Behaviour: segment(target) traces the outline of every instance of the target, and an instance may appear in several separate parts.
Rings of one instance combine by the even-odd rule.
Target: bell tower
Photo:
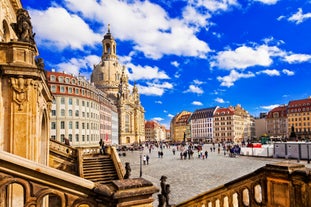
[[[116,49],[116,43],[114,39],[111,34],[110,29],[110,24],[108,24],[108,31],[105,35],[103,41],[102,39],[103,52],[102,56],[102,60],[117,60]]]

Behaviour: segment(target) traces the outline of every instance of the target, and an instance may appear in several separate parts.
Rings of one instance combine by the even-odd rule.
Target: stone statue
[[[160,207],[160,203],[162,207],[163,205],[164,207],[164,203],[165,203],[167,207],[171,206],[169,204],[170,185],[165,183],[167,182],[166,181],[167,177],[165,176],[161,176],[160,181],[161,181],[160,186],[161,184],[161,195],[163,196],[159,196],[158,194],[159,202],[159,207]]]
[[[124,179],[129,179],[131,174],[131,170],[130,163],[126,162],[125,164],[125,168],[126,172],[124,176]]]
[[[35,61],[38,68],[43,70],[44,68],[44,60],[41,58],[37,58]]]
[[[35,44],[34,38],[35,34],[32,31],[32,25],[31,23],[29,14],[27,10],[23,9],[18,9],[17,12],[17,21],[16,23],[12,23],[11,25],[16,34],[18,38],[18,41],[28,42],[34,44]]]

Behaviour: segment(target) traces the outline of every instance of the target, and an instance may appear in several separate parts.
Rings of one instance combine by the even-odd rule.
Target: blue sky
[[[98,64],[102,53],[101,41],[110,23],[111,32],[117,43],[117,52],[120,62],[128,68],[130,84],[136,82],[141,96],[141,101],[146,111],[145,116],[147,120],[154,119],[167,126],[173,116],[184,110],[192,112],[197,109],[215,106],[226,107],[239,104],[253,116],[258,116],[260,112],[265,112],[281,104],[287,104],[290,100],[303,99],[311,96],[311,0],[152,0],[148,1],[130,0],[58,0],[52,1],[22,0],[22,4],[30,13],[37,45],[40,55],[45,61],[46,70],[64,71],[74,74],[80,73],[89,79],[94,64]]]

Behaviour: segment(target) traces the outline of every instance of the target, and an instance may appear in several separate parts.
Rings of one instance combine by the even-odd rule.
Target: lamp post
[[[140,177],[142,177],[142,151],[140,151]]]

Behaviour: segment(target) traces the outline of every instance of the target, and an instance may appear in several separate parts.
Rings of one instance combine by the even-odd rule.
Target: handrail
[[[123,178],[125,174],[123,166],[121,161],[118,155],[118,153],[115,147],[111,146],[109,146],[110,150],[107,150],[110,152],[111,158],[112,159],[118,175],[118,177],[120,180],[123,179]]]
[[[194,197],[175,206],[178,207],[205,207],[216,206],[227,207],[231,206],[238,207],[245,207],[253,206],[251,207],[268,206],[291,206],[308,207],[311,203],[304,195],[306,192],[310,192],[311,176],[309,172],[311,169],[307,169],[304,165],[298,163],[281,162],[283,163],[269,164],[249,174],[234,180],[211,190]]]
[[[153,201],[152,194],[158,192],[158,189],[149,181],[142,178],[138,178],[129,180],[117,180],[108,185],[93,182],[82,178],[27,159],[1,150],[0,151],[0,207],[5,207],[10,199],[20,203],[24,203],[24,207],[40,206],[48,198],[49,204],[58,203],[57,206],[65,207],[68,206],[74,207],[83,206],[93,207],[104,206],[108,207],[123,206],[151,206]]]

